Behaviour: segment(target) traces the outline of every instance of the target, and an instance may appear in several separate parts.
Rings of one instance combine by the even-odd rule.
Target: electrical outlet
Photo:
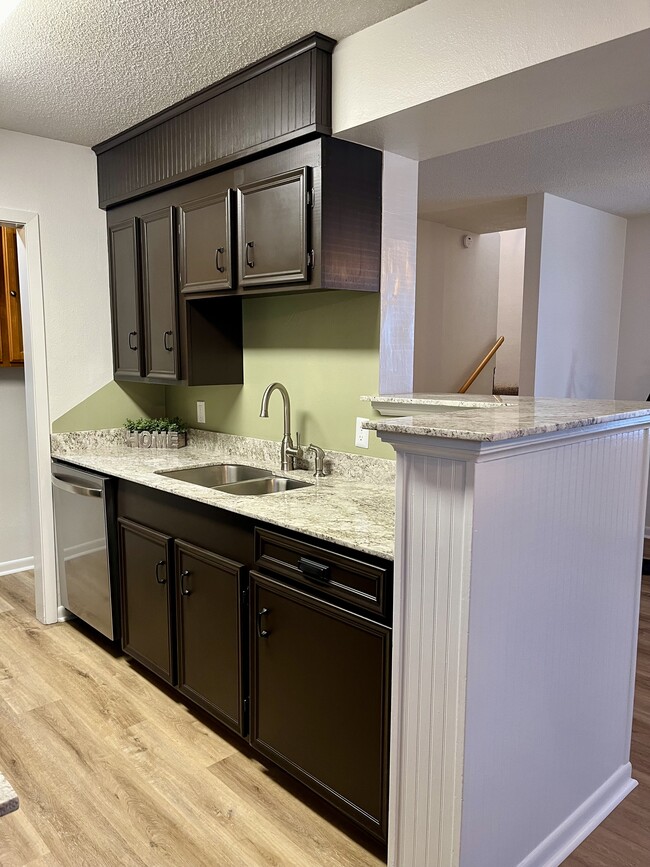
[[[369,431],[362,428],[362,423],[367,422],[368,418],[357,417],[356,421],[355,438],[355,446],[361,448],[369,448]]]
[[[206,419],[205,412],[205,401],[196,401],[196,409],[197,423],[205,423]]]

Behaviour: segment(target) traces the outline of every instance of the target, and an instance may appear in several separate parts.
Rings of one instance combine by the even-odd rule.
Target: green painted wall
[[[305,445],[313,442],[324,448],[361,454],[392,458],[395,452],[370,432],[370,449],[358,449],[353,445],[356,416],[375,417],[370,405],[359,400],[360,395],[378,392],[380,299],[378,294],[325,292],[306,295],[248,299],[244,301],[244,386],[166,387],[166,415],[179,415],[191,426],[240,435],[279,440],[283,431],[282,404],[279,394],[272,395],[267,419],[259,419],[261,397],[266,386],[277,379],[286,386],[291,398],[293,433],[298,430]],[[196,423],[196,400],[204,400],[206,404],[206,425]]]
[[[136,383],[118,383],[111,381],[52,423],[52,432],[57,433],[82,430],[90,430],[120,427],[127,417],[159,417],[165,415],[165,386]]]

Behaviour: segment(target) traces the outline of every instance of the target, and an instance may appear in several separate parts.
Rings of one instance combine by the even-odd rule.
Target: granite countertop
[[[367,397],[374,407],[391,415],[390,404],[403,408],[413,406],[413,414],[387,420],[375,420],[365,423],[363,427],[380,432],[397,433],[480,442],[495,442],[633,419],[650,421],[650,403],[645,402],[514,397],[506,396],[502,402],[495,402],[495,397],[474,395],[472,401],[465,401],[463,395],[448,395],[402,394]]]
[[[326,465],[332,473],[323,479],[313,478],[313,469],[300,469],[285,473],[279,470],[279,443],[201,431],[190,431],[188,446],[177,450],[132,448],[125,445],[124,430],[112,430],[52,435],[52,456],[73,464],[220,508],[386,559],[393,559],[395,528],[395,461],[326,451]],[[238,496],[162,476],[159,471],[202,466],[221,462],[241,463],[272,470],[276,474],[313,483],[313,487],[260,496]]]

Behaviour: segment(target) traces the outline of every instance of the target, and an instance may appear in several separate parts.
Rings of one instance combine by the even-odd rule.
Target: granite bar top
[[[383,432],[481,442],[497,442],[627,420],[650,423],[650,403],[645,402],[518,397],[509,396],[496,405],[492,396],[473,396],[473,401],[461,401],[462,395],[445,395],[403,394],[367,397],[375,406],[397,405],[403,408],[412,406],[413,414],[387,420],[374,420],[363,424],[367,429]],[[481,400],[490,405],[476,406]]]
[[[189,446],[176,450],[131,448],[126,445],[124,430],[114,430],[52,434],[52,456],[76,465],[220,508],[386,559],[393,559],[395,527],[395,463],[391,460],[353,455],[340,452],[326,452],[326,466],[331,474],[318,480],[312,476],[313,468],[305,468],[285,473],[280,471],[279,443],[203,431],[189,431]],[[223,462],[241,463],[272,470],[275,474],[313,483],[313,487],[259,496],[238,496],[159,475],[160,471],[202,466]]]

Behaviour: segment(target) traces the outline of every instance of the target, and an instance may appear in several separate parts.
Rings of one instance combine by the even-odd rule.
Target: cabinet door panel
[[[181,265],[180,270],[182,293],[207,293],[232,288],[231,249],[231,223],[232,191],[228,190],[214,195],[194,201],[183,203],[180,207],[180,249]]]
[[[123,518],[119,518],[120,564],[122,595],[122,639],[124,651],[149,668],[169,683],[175,683],[175,674],[173,660],[173,631],[174,627],[172,615],[173,593],[173,574],[172,541],[170,537]]]
[[[109,227],[108,231],[114,366],[116,378],[129,379],[140,378],[143,374],[143,338],[141,320],[140,293],[140,269],[138,236],[139,230],[137,218],[133,218]]]
[[[251,573],[252,714],[251,719],[251,744],[330,801],[379,838],[386,839],[390,633],[389,629],[255,573]]]
[[[308,250],[308,208],[307,204],[308,168],[304,167],[265,180],[244,185],[238,188],[238,221],[239,283],[240,287],[305,282],[309,279],[307,258]]]
[[[179,363],[175,266],[175,245],[174,210],[171,206],[143,216],[141,220],[141,237],[145,334],[145,375],[156,379],[174,380],[179,378]]]
[[[180,540],[175,541],[177,585],[179,690],[238,733],[243,731],[241,675],[241,631],[240,612],[242,565]]]

